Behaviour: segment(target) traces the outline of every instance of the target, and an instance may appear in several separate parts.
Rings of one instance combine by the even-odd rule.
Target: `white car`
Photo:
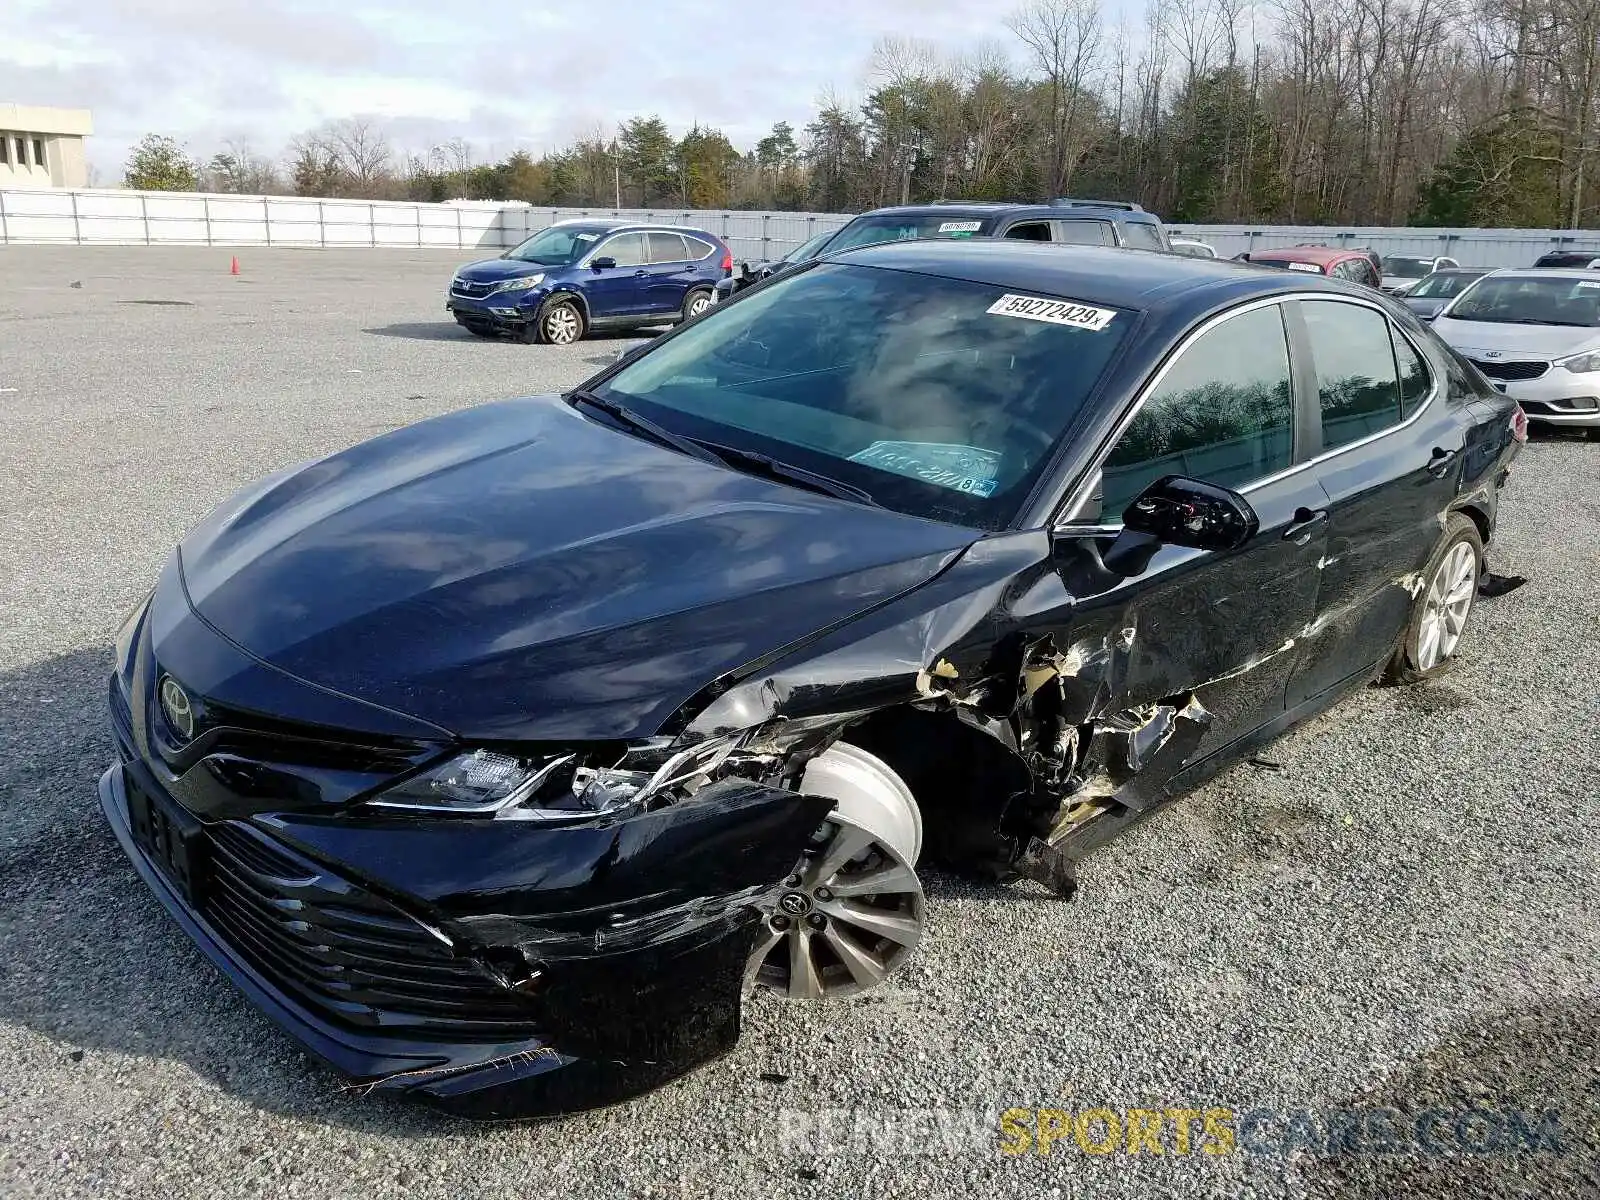
[[[1171,237],[1170,242],[1172,252],[1192,257],[1215,259],[1217,256],[1215,249],[1208,243],[1195,239],[1176,237]]]
[[[1531,422],[1588,429],[1591,437],[1600,436],[1600,276],[1584,269],[1506,269],[1488,273],[1455,297],[1432,322],[1432,328],[1443,340],[1467,358],[1501,391],[1517,400]]]
[[[1456,269],[1460,264],[1450,257],[1423,257],[1399,255],[1390,255],[1381,258],[1382,290],[1397,295],[1403,295],[1422,280],[1437,271]]]

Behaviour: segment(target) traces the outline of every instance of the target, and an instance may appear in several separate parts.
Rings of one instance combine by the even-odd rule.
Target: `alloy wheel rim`
[[[569,344],[574,340],[577,332],[578,322],[576,313],[568,305],[561,305],[550,311],[546,318],[545,325],[548,338],[553,344]]]
[[[794,999],[838,999],[875,987],[917,948],[925,925],[925,902],[918,876],[899,850],[837,811],[821,827],[797,867],[763,907],[764,926],[751,960],[750,976],[755,986]]]
[[[710,305],[710,301],[703,295],[698,295],[691,300],[689,307],[689,316],[693,317],[702,314]]]
[[[1428,585],[1418,632],[1415,659],[1418,669],[1425,672],[1433,669],[1453,655],[1459,644],[1475,593],[1477,580],[1477,556],[1469,542],[1460,541],[1448,552]]]

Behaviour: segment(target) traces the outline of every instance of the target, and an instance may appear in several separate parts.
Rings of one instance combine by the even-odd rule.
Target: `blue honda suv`
[[[516,335],[529,342],[571,344],[590,331],[679,322],[698,315],[716,301],[716,284],[733,270],[730,249],[716,236],[698,229],[600,220],[558,222],[497,258],[468,264],[458,270],[449,287],[446,306],[458,323],[479,336]]]

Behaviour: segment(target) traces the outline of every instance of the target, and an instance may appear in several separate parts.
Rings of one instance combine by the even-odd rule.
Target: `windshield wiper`
[[[721,455],[692,439],[670,431],[623,405],[585,389],[575,389],[567,394],[567,401],[574,405],[583,404],[599,410],[620,424],[658,443],[705,462],[722,463]]]
[[[749,472],[780,480],[820,493],[877,507],[881,507],[871,494],[863,489],[827,475],[790,464],[756,451],[714,443],[698,443],[727,465]]]

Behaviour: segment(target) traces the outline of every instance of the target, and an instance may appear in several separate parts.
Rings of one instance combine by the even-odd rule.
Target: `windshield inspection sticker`
[[[1576,286],[1581,289],[1600,289],[1600,282],[1588,281],[1579,281]]]
[[[977,232],[981,227],[982,221],[947,221],[940,224],[937,233],[970,233]]]
[[[1001,457],[997,452],[965,445],[895,441],[878,441],[850,456],[849,461],[877,468],[983,498],[991,497],[996,490]]]
[[[1013,294],[1006,294],[988,308],[987,313],[1021,318],[1103,332],[1116,315],[1115,311],[1062,300]]]

